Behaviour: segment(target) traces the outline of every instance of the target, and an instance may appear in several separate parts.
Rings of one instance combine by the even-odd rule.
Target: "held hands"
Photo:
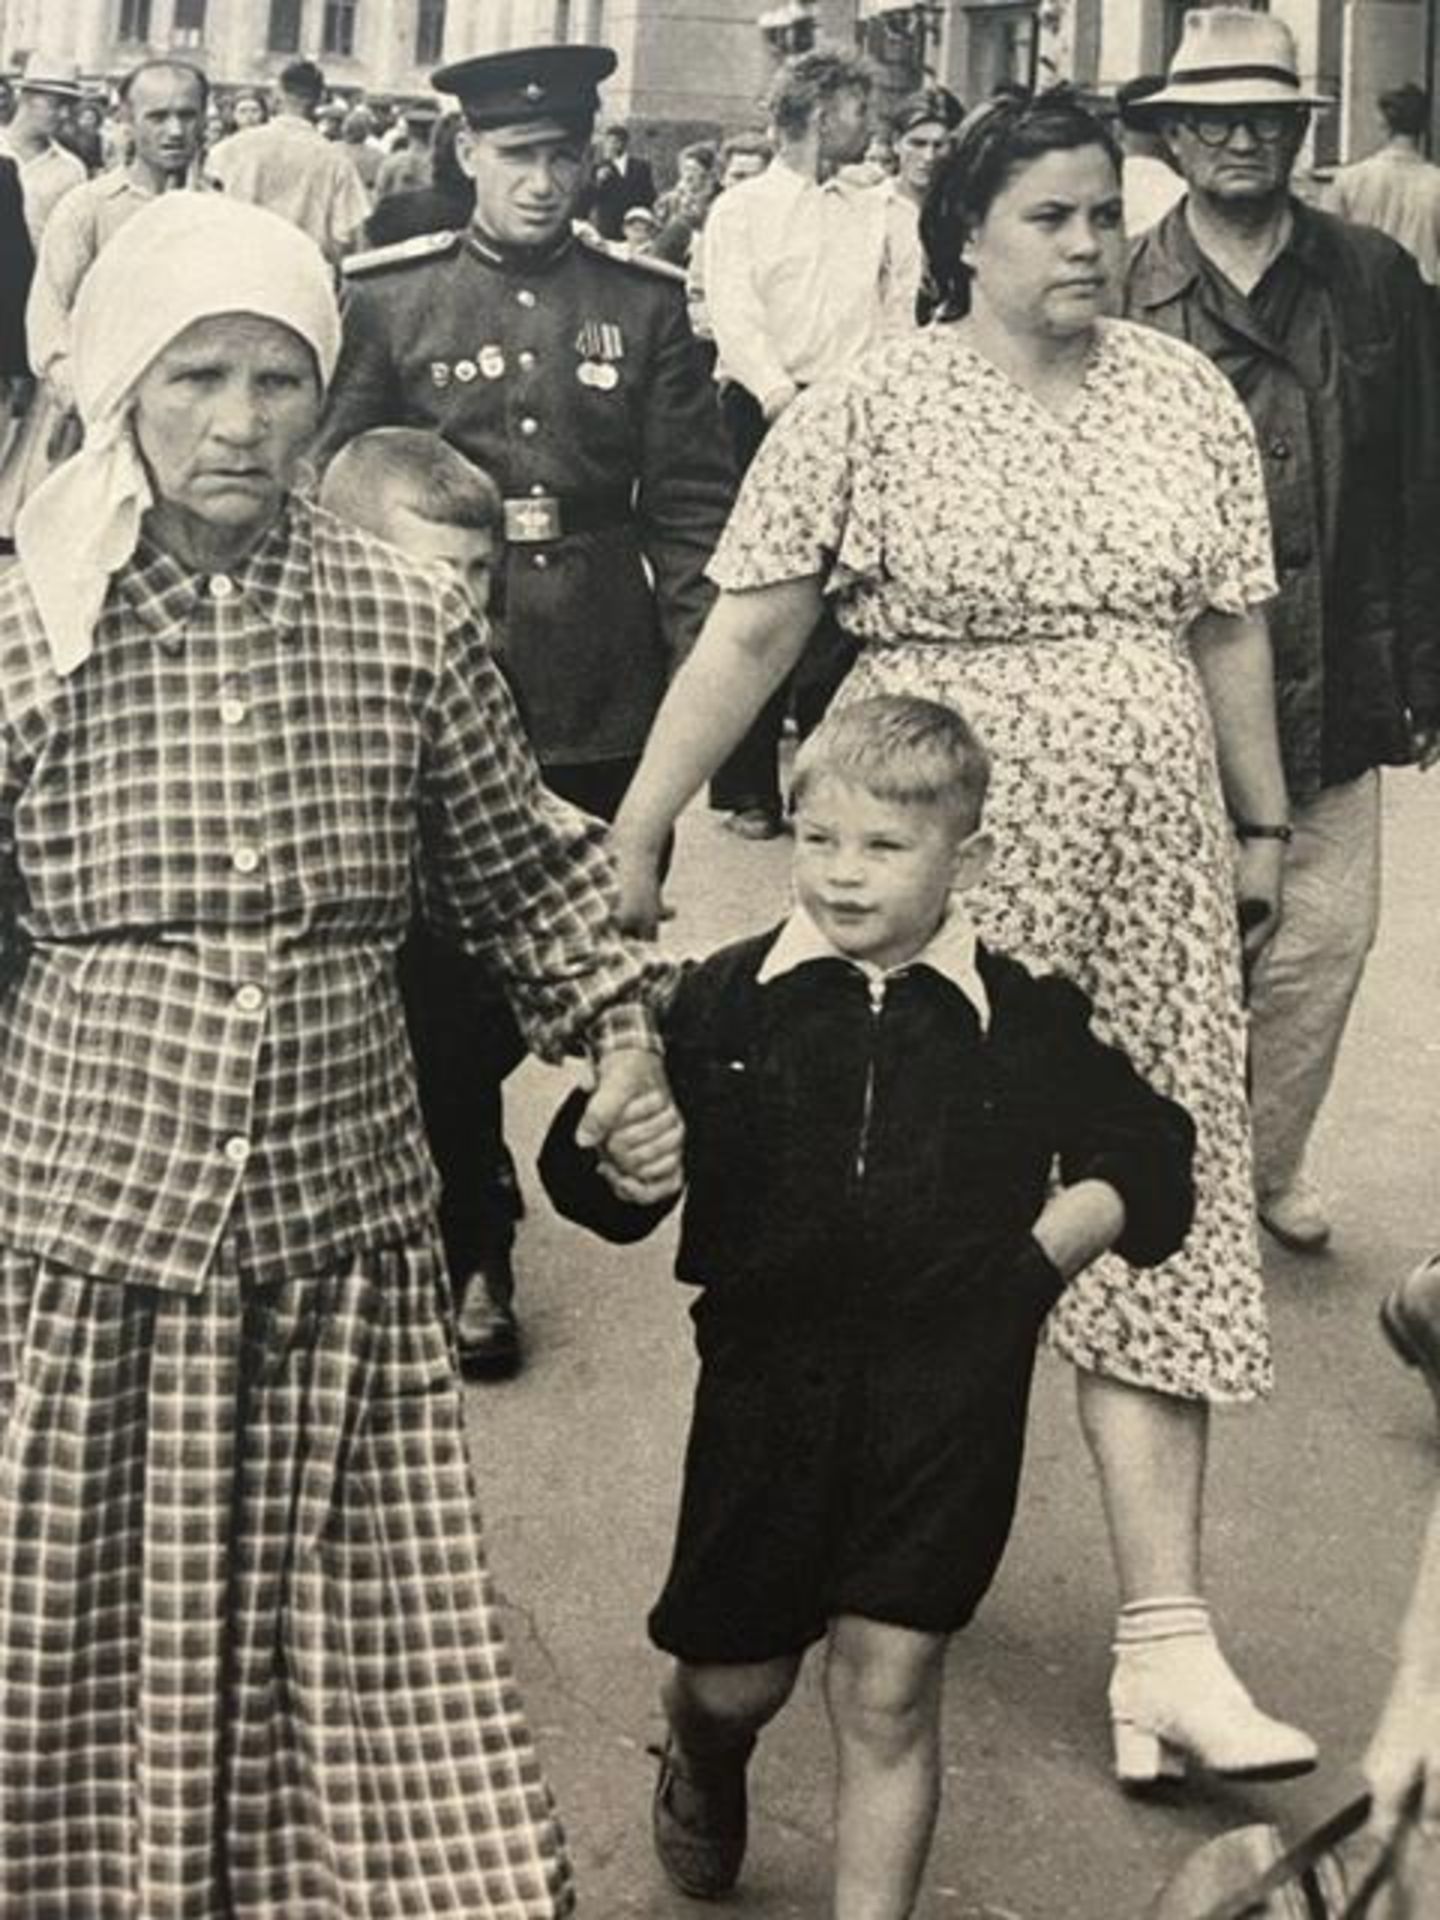
[[[1051,1196],[1031,1229],[1035,1241],[1067,1282],[1099,1255],[1109,1249],[1125,1228],[1125,1208],[1119,1192],[1106,1181],[1090,1178],[1061,1189]]]
[[[600,1060],[596,1087],[576,1128],[578,1145],[599,1148],[601,1174],[620,1198],[639,1204],[652,1204],[678,1193],[683,1183],[684,1124],[671,1098],[660,1056],[638,1048],[608,1052]]]

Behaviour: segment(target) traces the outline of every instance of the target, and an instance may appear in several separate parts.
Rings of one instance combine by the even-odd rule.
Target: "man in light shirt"
[[[1376,227],[1406,248],[1414,257],[1426,282],[1440,286],[1440,168],[1423,158],[1419,144],[1429,120],[1429,100],[1423,89],[1411,83],[1380,95],[1377,103],[1390,135],[1385,144],[1368,158],[1339,170],[1331,184],[1330,209],[1344,219]]]
[[[17,89],[15,113],[7,126],[0,128],[0,154],[15,160],[24,194],[25,215],[33,246],[37,248],[51,213],[67,193],[87,179],[86,167],[56,138],[66,104],[78,102],[82,96],[78,67],[72,62],[55,62],[32,56]]]
[[[778,151],[767,170],[723,192],[712,206],[703,234],[703,285],[716,348],[721,410],[742,472],[754,456],[768,428],[805,387],[841,370],[882,336],[890,211],[887,195],[840,179],[839,170],[863,155],[871,132],[872,71],[858,55],[819,48],[786,62],[768,100]],[[782,829],[777,748],[791,689],[782,685],[711,785],[711,804],[730,815],[727,825],[747,838],[770,838]],[[822,619],[795,686],[796,719],[803,731],[818,720],[850,657]]]
[[[342,143],[327,140],[314,122],[326,86],[322,72],[312,61],[298,60],[287,66],[279,75],[277,113],[270,122],[246,128],[222,140],[208,155],[207,178],[230,195],[268,208],[306,231],[329,260],[337,263],[353,244],[370,211],[370,200]]]
[[[73,406],[68,370],[70,315],[81,284],[100,251],[126,221],[159,194],[189,184],[201,145],[208,90],[202,70],[182,58],[164,56],[140,63],[126,75],[119,85],[120,114],[131,131],[134,152],[128,166],[114,168],[75,188],[57,205],[42,239],[27,315],[31,365],[61,407]]]

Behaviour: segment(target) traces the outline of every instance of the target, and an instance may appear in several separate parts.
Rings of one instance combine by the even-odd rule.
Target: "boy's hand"
[[[1058,1191],[1049,1199],[1031,1230],[1036,1241],[1067,1282],[1115,1242],[1125,1227],[1125,1209],[1119,1193],[1105,1180],[1086,1179]]]
[[[679,1191],[683,1181],[683,1122],[671,1098],[661,1058],[647,1050],[627,1049],[604,1054],[599,1062],[597,1084],[575,1130],[578,1145],[599,1149],[603,1176],[620,1197],[641,1204],[655,1203]]]

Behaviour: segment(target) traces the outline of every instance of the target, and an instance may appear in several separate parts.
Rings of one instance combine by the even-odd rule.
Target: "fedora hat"
[[[1276,17],[1236,7],[1209,7],[1186,12],[1181,41],[1172,60],[1163,88],[1129,105],[1132,123],[1147,125],[1172,110],[1201,107],[1273,107],[1316,108],[1334,104],[1328,97],[1301,90],[1295,41],[1289,27]]]
[[[51,58],[38,54],[31,56],[16,84],[20,90],[51,94],[78,101],[83,95],[79,67],[76,62]]]

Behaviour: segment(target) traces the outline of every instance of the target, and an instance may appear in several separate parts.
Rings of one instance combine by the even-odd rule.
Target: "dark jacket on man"
[[[24,212],[23,191],[16,163],[7,157],[0,157],[0,377],[28,374],[25,315],[35,264],[34,252]]]
[[[1275,659],[1280,740],[1290,794],[1301,803],[1380,764],[1402,764],[1413,758],[1407,717],[1426,727],[1440,723],[1440,350],[1433,302],[1408,253],[1378,231],[1339,220],[1295,200],[1292,238],[1249,296],[1242,296],[1196,246],[1182,202],[1134,244],[1125,304],[1129,316],[1192,343],[1227,374],[1251,414],[1263,462],[1281,590],[1268,611]]]
[[[618,240],[623,237],[622,225],[625,212],[636,206],[652,207],[656,199],[656,189],[650,163],[629,153],[623,172],[609,159],[597,162],[590,185],[582,204],[582,210],[604,239]]]

